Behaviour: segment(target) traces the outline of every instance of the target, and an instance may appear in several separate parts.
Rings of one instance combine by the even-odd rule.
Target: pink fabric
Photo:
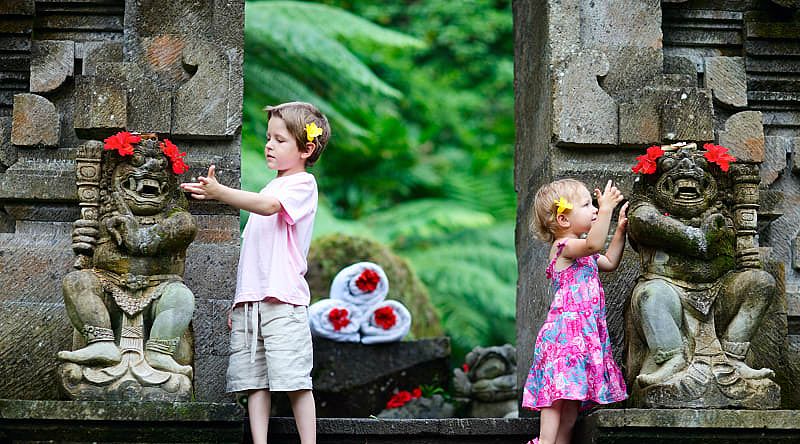
[[[536,339],[533,362],[523,392],[523,407],[536,410],[551,406],[557,399],[564,399],[584,401],[582,408],[586,408],[595,403],[606,404],[621,401],[627,398],[625,382],[620,370],[614,361],[606,324],[604,291],[599,280],[596,255],[578,258],[568,267],[563,270],[555,270],[554,266],[565,245],[565,241],[558,244],[558,252],[546,270],[547,276],[553,280],[554,297],[547,318]]]
[[[304,276],[307,270],[307,256],[311,240],[318,199],[316,182],[314,176],[305,172],[274,178],[260,193],[276,197],[281,202],[282,208],[280,212],[270,216],[250,215],[242,236],[242,242],[237,275],[237,287],[234,305],[239,303],[261,301],[268,298],[273,298],[289,304],[308,306],[310,301],[310,291]]]

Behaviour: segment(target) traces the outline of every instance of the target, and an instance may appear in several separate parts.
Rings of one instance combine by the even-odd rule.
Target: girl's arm
[[[605,254],[600,256],[597,261],[599,271],[610,272],[616,270],[621,260],[625,244],[627,220],[626,213],[628,203],[626,202],[621,209],[619,215],[617,228],[608,249]]]
[[[596,221],[592,226],[585,239],[571,239],[566,245],[563,252],[563,256],[574,259],[580,257],[589,256],[601,251],[605,244],[610,222],[614,207],[624,198],[620,191],[609,180],[603,192],[598,189],[593,190],[597,197],[599,208]]]
[[[273,196],[236,189],[231,188],[221,184],[217,180],[215,176],[215,165],[210,165],[207,177],[198,176],[198,182],[181,184],[181,188],[186,191],[190,192],[192,197],[201,200],[211,199],[219,201],[242,210],[261,215],[268,216],[276,213],[281,210],[281,204],[279,200]]]

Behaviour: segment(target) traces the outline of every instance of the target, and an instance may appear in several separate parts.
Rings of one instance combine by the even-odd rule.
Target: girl
[[[613,210],[624,197],[609,180],[603,191],[595,189],[599,209],[593,206],[591,193],[581,182],[571,179],[562,179],[543,186],[537,191],[534,204],[534,228],[542,239],[553,243],[550,252],[550,262],[546,270],[547,277],[553,280],[554,298],[546,320],[536,339],[533,363],[526,382],[523,397],[523,407],[541,411],[539,437],[528,444],[569,444],[580,405],[587,407],[593,403],[604,404],[621,401],[627,397],[623,376],[613,359],[605,318],[604,294],[597,271],[614,271],[619,264],[625,243],[626,211],[627,203],[621,208],[616,231],[605,255],[598,254],[605,242]]]

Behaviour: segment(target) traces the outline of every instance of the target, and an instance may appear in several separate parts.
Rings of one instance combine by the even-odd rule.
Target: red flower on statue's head
[[[377,272],[372,269],[367,268],[358,276],[355,283],[358,288],[362,291],[366,293],[370,293],[376,289],[380,281],[380,276]]]
[[[721,146],[708,143],[703,146],[706,151],[703,155],[710,162],[717,164],[723,172],[727,172],[729,169],[729,162],[734,162],[738,159],[728,153],[728,148]]]
[[[397,317],[392,307],[390,306],[385,306],[375,310],[374,315],[376,324],[381,327],[385,330],[389,329],[395,325],[397,321]]]
[[[187,153],[179,150],[177,146],[168,139],[164,139],[164,141],[159,143],[159,145],[162,151],[170,160],[174,174],[183,174],[189,169],[183,160]]]
[[[132,155],[134,151],[133,146],[141,141],[141,137],[130,133],[131,132],[119,132],[103,140],[104,142],[104,150],[116,150],[120,156],[125,156]]]
[[[648,148],[645,155],[636,156],[637,164],[632,169],[633,173],[648,174],[656,173],[655,172],[657,168],[656,160],[664,154],[664,152],[660,146],[655,145]]]
[[[348,317],[349,313],[347,309],[341,308],[343,309],[334,308],[329,312],[328,317],[335,330],[338,331],[350,324],[350,321]]]

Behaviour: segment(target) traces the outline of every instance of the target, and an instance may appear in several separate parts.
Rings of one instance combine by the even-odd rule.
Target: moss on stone
[[[400,301],[408,308],[412,316],[411,335],[415,338],[434,337],[443,335],[441,323],[429,296],[428,290],[416,275],[405,260],[392,252],[387,246],[369,239],[338,234],[333,234],[316,239],[312,243],[309,254],[307,279],[311,290],[312,302],[329,297],[330,286],[333,279],[338,272],[347,266],[362,261],[374,262],[383,268],[389,281],[390,290],[387,298]]]

